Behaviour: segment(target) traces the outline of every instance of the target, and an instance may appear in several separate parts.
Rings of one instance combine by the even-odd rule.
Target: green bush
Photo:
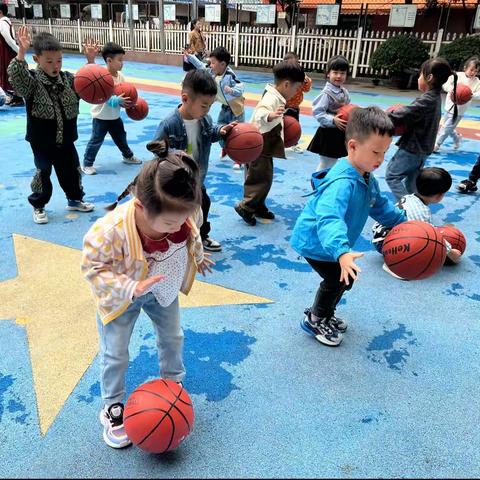
[[[370,66],[377,71],[384,69],[388,70],[391,76],[402,74],[408,69],[415,68],[419,68],[425,60],[429,58],[428,48],[421,40],[411,35],[398,35],[388,39],[380,45],[370,58]]]
[[[439,53],[440,56],[446,59],[454,70],[463,70],[464,62],[470,57],[475,55],[480,56],[480,35],[474,35],[457,39],[448,44],[443,45]]]

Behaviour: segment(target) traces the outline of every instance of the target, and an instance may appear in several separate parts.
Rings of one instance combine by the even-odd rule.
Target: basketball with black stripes
[[[94,104],[101,104],[106,102],[112,95],[114,91],[114,81],[112,76],[105,67],[95,64],[87,64],[78,70],[74,77],[74,88],[80,98],[89,103]]]
[[[126,109],[127,116],[132,119],[138,121],[142,120],[148,116],[149,111],[149,107],[147,101],[141,97],[138,97],[135,105]]]
[[[137,101],[138,97],[138,93],[136,87],[130,83],[126,82],[121,82],[116,84],[114,88],[114,94],[118,96],[123,94],[126,99],[127,97],[134,106]]]
[[[428,278],[437,272],[443,266],[446,256],[446,248],[443,236],[435,227],[428,223],[420,221],[407,221],[392,228],[385,238],[383,243],[382,252],[386,264],[392,272],[405,279],[412,280],[418,280]]]
[[[293,117],[289,115],[285,115],[283,118],[283,123],[284,123],[283,127],[284,145],[285,148],[289,148],[297,145],[301,137],[302,132],[300,123]]]
[[[194,421],[194,413],[192,401],[186,390],[179,384],[171,380],[157,379],[143,384],[136,388],[129,397],[125,405],[124,414],[124,426],[129,439],[142,450],[152,453],[161,453],[176,449],[193,429]]]
[[[256,126],[250,123],[239,123],[232,128],[227,134],[225,142],[225,149],[228,156],[238,164],[246,164],[256,160],[262,152],[264,143],[263,137],[262,135]]]

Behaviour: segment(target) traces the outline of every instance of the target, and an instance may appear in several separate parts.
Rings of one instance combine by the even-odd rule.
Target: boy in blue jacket
[[[345,321],[335,316],[335,309],[345,291],[350,290],[360,270],[355,260],[365,254],[352,250],[369,216],[384,225],[394,226],[406,220],[404,212],[392,204],[380,191],[378,183],[371,173],[384,162],[384,156],[390,145],[394,130],[393,124],[386,113],[377,107],[359,108],[352,112],[346,131],[348,157],[337,162],[326,174],[317,184],[313,196],[308,202],[296,222],[290,242],[292,246],[311,266],[323,279],[318,290],[312,307],[305,310],[305,316],[301,323],[301,328],[314,337],[323,344],[330,346],[337,346],[343,341],[342,333],[346,331],[347,325]]]

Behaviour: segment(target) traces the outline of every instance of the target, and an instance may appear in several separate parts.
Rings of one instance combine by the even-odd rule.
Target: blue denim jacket
[[[187,151],[188,145],[188,137],[183,119],[177,107],[171,114],[161,121],[157,129],[154,140],[158,140],[167,139],[170,149],[174,149]],[[207,173],[210,153],[212,143],[217,142],[221,139],[220,130],[223,125],[213,124],[211,117],[208,114],[199,120],[200,124],[200,135],[198,149],[199,153],[199,157],[194,159],[199,166],[202,185],[204,184],[205,177]]]

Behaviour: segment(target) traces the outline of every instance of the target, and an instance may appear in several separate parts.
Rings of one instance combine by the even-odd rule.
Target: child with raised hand
[[[301,254],[322,279],[312,306],[305,310],[305,316],[301,322],[301,328],[321,343],[330,346],[338,346],[343,340],[342,334],[347,328],[347,323],[335,315],[335,310],[345,291],[350,290],[361,268],[354,262],[364,254],[352,250],[365,225],[368,215],[384,225],[393,226],[405,221],[405,214],[391,203],[381,192],[377,181],[372,173],[383,163],[385,154],[391,143],[394,127],[387,114],[377,107],[357,108],[351,114],[346,130],[346,136],[348,155],[346,159],[341,159],[329,170],[313,176],[316,187],[312,197],[307,203],[296,222],[290,242],[295,251]]]
[[[442,168],[436,167],[422,168],[416,179],[416,193],[407,195],[401,198],[397,204],[399,208],[405,211],[407,221],[422,221],[434,225],[431,211],[429,206],[441,202],[452,185],[452,178],[448,171]],[[372,228],[373,236],[372,242],[377,250],[381,253],[384,240],[391,228],[383,226],[379,223],[375,223]],[[461,260],[461,252],[456,249],[452,249],[450,244],[447,242],[447,256],[452,262],[457,263]],[[382,268],[388,273],[397,278],[401,278],[390,270],[385,263]]]
[[[43,32],[35,36],[32,42],[27,27],[21,26],[18,33],[19,52],[9,65],[8,70],[10,81],[15,91],[25,99],[27,116],[26,140],[30,143],[34,157],[36,172],[31,184],[32,192],[28,199],[33,208],[33,219],[35,223],[44,224],[49,221],[44,208],[52,196],[51,172],[54,167],[60,185],[67,197],[66,209],[72,211],[89,212],[94,209],[94,204],[83,202],[84,192],[82,186],[79,159],[74,142],[78,139],[77,126],[77,119],[79,112],[79,98],[73,87],[74,76],[70,73],[62,71],[62,48],[59,41],[51,34]],[[33,58],[37,65],[36,70],[29,70],[25,57],[27,50],[32,44],[34,52]],[[95,45],[88,43],[83,46],[88,63],[93,63],[96,52]]]
[[[345,130],[347,122],[339,117],[337,113],[342,106],[350,103],[350,97],[348,91],[343,85],[347,78],[349,68],[349,64],[346,58],[340,55],[332,57],[327,63],[326,72],[327,81],[321,93],[313,102],[312,107],[313,115],[320,124],[312,140],[307,149],[312,152],[318,154],[320,158],[316,171],[332,167],[338,159],[347,155],[347,151],[345,145]]]
[[[217,85],[211,75],[204,70],[192,70],[187,73],[182,83],[181,100],[182,104],[160,122],[155,135],[155,140],[167,140],[171,148],[185,151],[189,153],[199,166],[202,197],[202,203],[203,223],[200,230],[203,245],[205,250],[215,252],[221,251],[221,244],[208,236],[211,228],[208,217],[211,201],[206,189],[205,182],[209,164],[209,159],[212,143],[219,141],[232,129],[236,122],[225,125],[213,124],[212,120],[208,113],[216,98],[217,92]]]
[[[112,210],[92,226],[84,238],[82,261],[82,272],[91,285],[97,306],[97,322],[100,339],[101,393],[104,405],[99,417],[104,428],[103,437],[106,443],[113,448],[123,448],[131,443],[125,432],[123,420],[125,389],[125,376],[129,361],[129,342],[136,321],[142,308],[152,321],[157,335],[161,377],[181,383],[186,375],[183,360],[183,333],[180,323],[178,296],[179,291],[188,295],[197,271],[206,274],[213,262],[204,255],[199,233],[202,194],[198,165],[184,152],[169,152],[166,142],[156,142],[148,147],[158,156],[145,164],[136,178],[107,210]],[[131,193],[134,198],[118,206],[119,201]]]
[[[294,118],[298,121],[300,120],[300,107],[302,102],[304,98],[304,94],[311,90],[312,83],[312,79],[305,74],[305,78],[303,83],[297,90],[297,91],[293,97],[287,101],[286,105],[285,116],[290,116]],[[284,61],[293,63],[300,66],[299,56],[294,52],[287,52],[284,57]],[[289,148],[294,152],[298,153],[303,154],[302,148],[298,144]]]
[[[123,94],[119,96],[113,94],[107,102],[93,106],[91,110],[92,120],[92,134],[85,151],[82,170],[85,174],[92,175],[97,173],[94,164],[97,154],[103,143],[107,133],[109,133],[112,139],[121,152],[123,163],[130,164],[142,164],[141,160],[135,157],[127,142],[127,135],[120,114],[121,107],[127,108],[132,105],[130,99]],[[126,81],[121,71],[123,66],[125,51],[120,45],[112,42],[107,42],[101,50],[101,54],[106,64],[107,69],[112,76],[115,85]]]
[[[445,101],[445,113],[444,120],[435,144],[434,151],[438,152],[442,144],[448,137],[452,137],[454,149],[457,150],[460,146],[462,135],[456,132],[456,127],[465,114],[472,102],[472,100],[464,104],[457,106],[458,114],[454,121],[454,112],[455,104],[451,97],[454,84],[454,78],[452,74],[443,86],[443,90],[447,93]],[[473,94],[473,98],[480,98],[480,81],[477,76],[480,68],[480,59],[476,56],[470,58],[465,62],[463,72],[457,72],[457,85],[465,85],[469,87]]]
[[[263,151],[256,160],[249,163],[246,167],[244,186],[244,198],[234,207],[239,216],[248,224],[252,226],[256,225],[256,218],[274,220],[275,214],[267,208],[265,202],[272,185],[273,177],[273,157],[285,158],[285,151],[283,137],[283,118],[286,102],[295,95],[298,89],[304,82],[305,74],[299,65],[283,61],[273,67],[274,84],[267,84],[264,94],[255,108],[250,122],[256,125],[263,137]]]
[[[386,182],[397,200],[408,194],[415,193],[416,189],[416,179],[428,156],[433,152],[441,114],[441,92],[442,86],[452,74],[453,78],[453,90],[456,91],[457,74],[452,70],[447,61],[441,58],[435,58],[423,62],[418,80],[418,87],[422,94],[411,104],[400,108],[388,114],[396,126],[404,126],[406,130],[397,142],[399,148],[387,165],[386,172]],[[452,120],[455,121],[457,114],[457,104],[453,105]]]

